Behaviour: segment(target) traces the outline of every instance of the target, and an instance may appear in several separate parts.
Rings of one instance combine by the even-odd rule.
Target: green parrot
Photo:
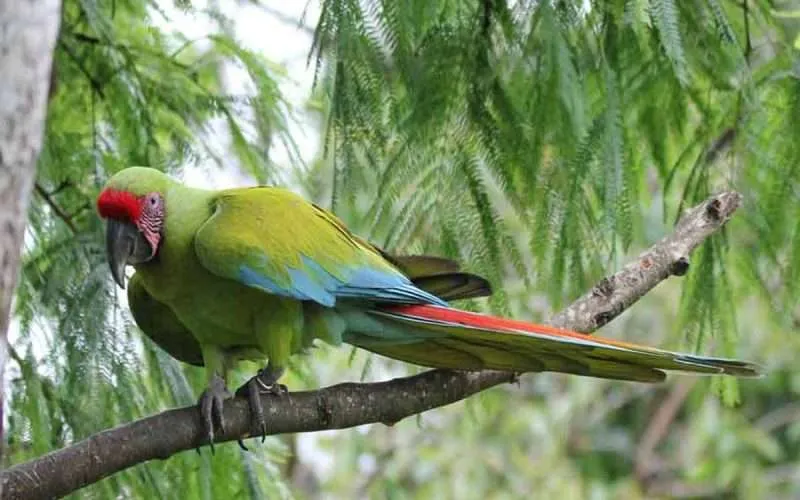
[[[347,343],[388,357],[428,367],[467,370],[491,369],[518,372],[552,371],[596,377],[645,382],[661,382],[669,371],[756,377],[761,368],[750,362],[676,353],[539,325],[458,310],[444,300],[491,293],[484,279],[461,272],[448,261],[424,257],[395,258],[354,235],[334,215],[286,189],[266,186],[215,191],[190,188],[155,169],[131,166],[111,177],[97,199],[98,214],[107,220],[106,247],[111,273],[118,286],[125,288],[125,266],[134,266],[129,295],[134,318],[143,331],[179,360],[206,367],[207,386],[197,402],[210,444],[214,442],[215,429],[224,430],[222,406],[231,395],[225,382],[229,369],[240,360],[268,361],[264,367],[241,388],[248,397],[255,426],[264,434],[267,426],[259,394],[286,390],[278,383],[291,355],[305,351],[317,339],[336,345]]]

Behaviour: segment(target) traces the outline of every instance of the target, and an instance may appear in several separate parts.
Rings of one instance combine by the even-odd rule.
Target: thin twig
[[[671,425],[690,392],[696,383],[697,379],[682,380],[682,381],[674,386],[667,397],[659,406],[653,415],[641,439],[637,448],[635,462],[635,475],[641,481],[646,482],[657,467],[655,450],[658,445],[667,435]]]
[[[748,0],[744,0],[742,6],[743,12],[744,24],[746,43],[744,57],[748,65],[749,63],[753,48],[751,35],[750,30],[750,20],[749,5]]]
[[[268,409],[268,435],[347,428],[370,423],[393,423],[434,408],[450,404],[497,385],[515,381],[515,374],[495,371],[467,372],[432,370],[418,375],[379,383],[342,384],[314,391],[298,392],[278,397],[263,395],[263,406]],[[207,444],[200,416],[195,405],[165,412],[98,433],[70,446],[0,472],[0,481],[7,499],[23,498],[27,499],[50,498],[65,495],[117,472],[153,459],[165,459],[177,453]],[[589,293],[556,316],[556,323],[567,328],[590,331],[619,314],[662,280],[686,267],[688,253],[725,224],[740,202],[740,195],[734,192],[725,192],[712,197],[686,213],[677,225],[675,232],[644,253],[638,260],[615,275],[605,279]],[[248,400],[236,397],[225,404],[226,431],[217,437],[218,442],[231,441],[252,436]]]
[[[800,420],[800,403],[789,403],[760,417],[755,423],[755,426],[764,432],[771,432],[779,428],[793,423]]]
[[[133,51],[143,53],[165,61],[181,69],[188,71],[192,69],[189,65],[183,63],[170,56],[164,55],[164,53],[157,51],[145,46],[132,46],[120,43],[116,43],[109,40],[104,40],[79,32],[69,32],[68,36],[73,39],[80,42],[101,47],[108,47],[113,48],[121,52],[126,51],[130,52]]]
[[[63,48],[65,52],[85,76],[91,87],[100,97],[104,98],[105,96],[103,88],[105,83],[97,80],[85,66],[83,62],[67,43],[60,43],[59,46]]]
[[[258,7],[263,11],[279,20],[279,21],[297,28],[307,34],[313,36],[315,30],[303,22],[302,19],[296,19],[275,8],[262,4]]]
[[[648,497],[657,498],[669,498],[673,499],[688,498],[727,498],[723,496],[730,488],[712,481],[694,483],[682,481],[668,480],[655,483],[647,489],[646,493]]]
[[[50,191],[50,196],[54,196],[62,192],[64,189],[74,187],[74,185],[72,181],[68,180],[64,180],[55,188]]]
[[[56,215],[59,218],[65,223],[74,234],[78,234],[78,231],[72,220],[73,216],[68,215],[56,202],[48,192],[37,182],[35,185],[35,192],[40,196]]]

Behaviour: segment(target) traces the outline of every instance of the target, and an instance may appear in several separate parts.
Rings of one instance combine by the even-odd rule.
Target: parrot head
[[[107,183],[97,199],[97,209],[100,216],[107,220],[106,237],[106,247],[107,257],[113,278],[121,288],[125,289],[125,276],[124,271],[127,264],[135,265],[150,261],[157,255],[162,238],[165,215],[165,194],[171,182],[170,178],[158,170],[142,167],[132,167],[121,171],[113,176]]]

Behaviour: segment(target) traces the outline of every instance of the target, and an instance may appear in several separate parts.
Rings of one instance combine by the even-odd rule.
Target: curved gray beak
[[[116,283],[123,289],[125,288],[125,268],[127,264],[141,262],[140,255],[145,252],[149,255],[150,251],[148,242],[134,224],[108,218],[106,232],[106,251],[111,273]]]

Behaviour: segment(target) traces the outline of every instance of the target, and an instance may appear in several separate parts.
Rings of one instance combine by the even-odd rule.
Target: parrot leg
[[[304,316],[303,315],[303,303],[293,299],[281,299],[276,302],[274,306],[256,318],[257,342],[260,350],[269,361],[265,368],[261,370],[237,391],[237,395],[247,395],[252,419],[251,428],[258,429],[264,442],[267,431],[266,419],[261,399],[261,394],[270,394],[281,396],[288,392],[286,387],[277,383],[284,372],[292,352],[297,349],[297,345],[302,338]],[[247,449],[240,440],[240,447]]]
[[[253,377],[240,387],[236,392],[236,396],[247,396],[253,421],[255,427],[259,429],[263,443],[267,434],[266,419],[260,397],[261,394],[269,394],[280,396],[287,394],[288,390],[285,385],[279,384],[277,382],[286,370],[282,367],[277,367],[270,363],[266,367],[258,371],[257,375]],[[239,444],[242,449],[248,450],[240,439]]]
[[[225,424],[223,412],[223,401],[232,397],[226,386],[224,379],[216,373],[210,379],[208,388],[203,392],[198,402],[201,415],[208,438],[209,443],[213,453],[214,433],[214,429],[215,423],[221,433],[225,433]]]
[[[224,400],[232,398],[232,394],[228,391],[225,379],[226,371],[226,356],[224,351],[217,346],[202,343],[201,348],[208,383],[207,388],[202,394],[198,402],[201,420],[213,453],[214,449],[213,445],[215,437],[215,424],[221,433],[225,433],[225,424],[223,411],[224,407]]]

